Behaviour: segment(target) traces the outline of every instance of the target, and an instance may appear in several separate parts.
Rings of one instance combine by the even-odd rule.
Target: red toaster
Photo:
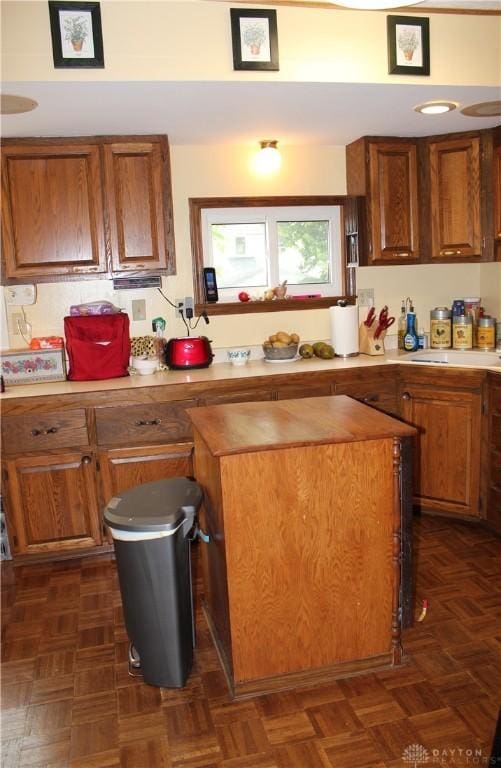
[[[204,368],[210,365],[214,357],[211,347],[209,339],[203,335],[198,337],[182,337],[169,339],[166,345],[165,352],[166,365],[171,369],[183,369]]]

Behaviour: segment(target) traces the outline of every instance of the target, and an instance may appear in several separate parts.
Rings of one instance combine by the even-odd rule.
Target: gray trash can
[[[186,478],[171,478],[136,486],[111,499],[105,508],[104,519],[113,537],[126,628],[132,646],[130,657],[140,669],[146,683],[162,687],[181,687],[185,685],[193,661],[194,631],[190,554],[191,540],[189,535],[202,500],[202,491],[195,481]]]

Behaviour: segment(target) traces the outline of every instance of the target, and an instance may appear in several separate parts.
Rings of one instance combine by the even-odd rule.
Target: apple
[[[250,300],[250,296],[247,292],[243,291],[238,294],[238,299],[242,302],[246,302]]]

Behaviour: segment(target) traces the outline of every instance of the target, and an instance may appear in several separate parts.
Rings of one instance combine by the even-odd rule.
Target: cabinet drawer
[[[86,420],[85,409],[80,409],[63,413],[50,412],[34,414],[7,416],[2,419],[2,445],[5,453],[13,454],[67,447],[85,446],[89,443]]]
[[[353,382],[336,384],[336,395],[345,394],[366,404],[390,413],[396,413],[398,408],[397,401],[397,387],[395,381],[385,380],[376,382]]]
[[[185,411],[188,408],[196,407],[196,400],[172,401],[174,402],[131,406],[125,405],[118,407],[96,409],[96,421],[98,444],[130,445],[142,445],[145,441],[152,442],[177,442],[192,436],[191,423]]]
[[[333,394],[334,386],[328,382],[321,384],[316,384],[314,383],[308,386],[297,384],[287,384],[279,387],[277,393],[277,400],[288,399],[298,399],[311,397],[328,396]]]
[[[233,392],[229,392],[217,394],[210,394],[203,397],[200,402],[201,405],[217,405],[221,404],[264,401],[273,400],[273,390],[257,389],[255,390],[248,390]]]

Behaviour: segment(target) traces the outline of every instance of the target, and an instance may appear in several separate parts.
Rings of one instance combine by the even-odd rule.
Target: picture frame
[[[48,0],[54,67],[59,68],[104,68],[104,58],[100,6],[100,2],[61,2],[53,0]]]
[[[230,11],[234,70],[279,70],[277,19],[276,10],[261,10],[253,9],[245,10],[232,8]]]
[[[9,385],[20,385],[34,383],[66,381],[66,363],[64,347],[33,350],[29,349],[13,350],[4,350],[0,352],[0,367],[5,383]]]
[[[392,15],[387,17],[388,68],[389,74],[408,75],[417,75],[430,76],[430,68],[429,18],[422,18]]]

